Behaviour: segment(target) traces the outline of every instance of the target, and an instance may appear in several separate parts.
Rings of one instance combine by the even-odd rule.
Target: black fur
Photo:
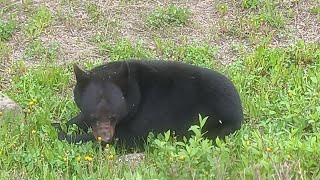
[[[202,114],[202,117],[209,116],[204,129],[207,133],[206,136],[212,139],[218,136],[222,138],[240,128],[243,121],[243,111],[239,94],[231,81],[221,74],[211,70],[187,64],[178,62],[154,60],[149,61],[137,60],[130,60],[126,61],[111,62],[97,67],[88,72],[83,71],[75,65],[74,69],[77,81],[74,91],[74,98],[77,105],[81,110],[80,114],[69,121],[67,125],[75,124],[87,133],[89,127],[95,126],[96,132],[96,137],[91,133],[71,136],[66,134],[60,128],[59,139],[65,139],[69,142],[85,142],[94,140],[102,134],[104,143],[110,142],[117,137],[120,142],[130,146],[142,139],[147,137],[149,132],[160,133],[170,129],[180,136],[190,136],[188,129],[191,125],[198,124],[198,114]],[[54,125],[59,128],[58,124]]]

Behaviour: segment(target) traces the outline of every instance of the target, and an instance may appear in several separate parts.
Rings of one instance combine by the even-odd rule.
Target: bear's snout
[[[96,140],[99,141],[101,141],[107,143],[111,142],[114,134],[114,127],[111,123],[111,121],[98,121],[92,126],[92,130]]]

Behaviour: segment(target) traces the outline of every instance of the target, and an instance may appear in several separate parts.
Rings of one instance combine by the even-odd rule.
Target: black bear
[[[77,65],[73,65],[77,83],[74,89],[74,99],[81,112],[67,123],[67,126],[75,124],[87,133],[76,135],[68,135],[62,131],[59,132],[59,140],[65,139],[69,142],[85,142],[95,140],[100,140],[104,144],[112,142],[116,138],[125,145],[132,146],[141,139],[145,139],[150,132],[156,133],[162,133],[170,129],[181,137],[190,135],[189,128],[193,125],[198,123],[198,115],[209,116],[204,129],[208,138],[223,137],[239,129],[243,121],[243,111],[240,98],[238,92],[231,81],[226,77],[215,71],[180,62],[156,60],[128,60],[124,61],[110,62],[94,68],[88,72],[81,70]],[[92,129],[92,133],[88,132],[89,127]]]

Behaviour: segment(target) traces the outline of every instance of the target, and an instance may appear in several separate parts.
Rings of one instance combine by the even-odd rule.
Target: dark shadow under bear
[[[88,72],[82,70],[76,65],[74,65],[74,70],[77,82],[74,91],[74,99],[81,112],[67,123],[68,126],[75,124],[87,133],[76,135],[68,135],[59,128],[59,125],[55,124],[60,130],[59,135],[60,140],[65,139],[69,142],[85,142],[100,139],[104,144],[112,142],[116,137],[122,145],[131,146],[148,136],[149,132],[158,133],[162,133],[168,130],[175,131],[178,136],[185,136],[189,137],[190,133],[188,130],[191,126],[198,123],[198,115],[209,116],[203,131],[207,131],[206,136],[212,139],[218,137],[222,138],[227,135],[240,129],[243,119],[243,111],[240,98],[238,93],[232,82],[226,77],[221,74],[211,70],[179,62],[152,60],[148,61],[140,60],[122,61],[112,62],[96,67]],[[88,128],[92,128],[92,133],[88,132]]]

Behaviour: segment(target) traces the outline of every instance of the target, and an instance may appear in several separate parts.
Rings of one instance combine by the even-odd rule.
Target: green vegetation
[[[86,10],[92,22],[97,22],[101,16],[102,14],[102,13],[99,8],[95,3],[90,3],[86,6]]]
[[[241,2],[243,7],[246,8],[254,8],[258,6],[261,2],[261,0],[242,0]]]
[[[123,39],[118,41],[113,45],[107,42],[103,41],[104,42],[99,42],[100,52],[103,55],[109,55],[111,60],[131,59],[133,58],[140,59],[149,59],[155,56],[150,52],[144,49],[143,45],[140,43],[134,44],[127,40]]]
[[[162,135],[156,135],[150,136],[146,159],[134,170],[130,170],[131,166],[117,162],[117,158],[122,154],[121,149],[111,146],[108,153],[97,150],[97,144],[92,143],[76,146],[57,141],[55,132],[49,124],[53,121],[66,121],[78,111],[71,97],[72,72],[70,67],[54,67],[48,66],[28,69],[14,78],[14,86],[5,93],[13,98],[23,106],[27,114],[26,118],[5,118],[2,125],[0,153],[1,177],[17,174],[29,177],[40,177],[53,178],[57,176],[68,178],[75,176],[82,178],[116,177],[171,178],[186,178],[190,177],[203,179],[238,178],[253,179],[258,171],[260,177],[265,178],[309,177],[313,179],[319,178],[318,160],[320,156],[319,150],[320,105],[319,86],[320,52],[320,44],[305,44],[301,42],[287,49],[268,48],[263,44],[257,48],[255,52],[243,57],[244,59],[228,66],[224,71],[235,83],[241,94],[246,116],[246,122],[241,130],[227,138],[226,142],[216,140],[216,147],[212,141],[201,138],[201,126],[192,126],[195,136],[177,143],[173,133],[167,132]],[[204,52],[201,48],[185,45],[185,49],[192,49],[179,52],[179,46],[173,50],[168,46],[162,46],[164,52],[169,49],[174,53],[182,53],[182,57],[191,56],[195,64],[202,64],[201,59],[197,57]],[[112,50],[114,61],[121,57],[128,58],[127,52]],[[144,56],[148,57],[150,52],[141,51],[140,54],[131,54],[132,58]],[[110,49],[123,49],[123,42],[115,45]],[[34,97],[38,103],[30,103]],[[130,44],[134,47],[141,46]],[[16,69],[24,67],[20,65]]]
[[[26,58],[35,58],[41,61],[46,62],[51,62],[51,63],[55,60],[57,56],[57,52],[59,47],[59,44],[54,42],[52,42],[46,47],[42,42],[38,40],[34,40],[27,48],[25,51],[25,54]]]
[[[145,8],[134,1],[121,1],[120,6],[114,5],[105,11],[104,3],[69,1],[38,3],[28,0],[20,4],[5,0],[0,0],[0,94],[5,94],[20,104],[24,111],[22,116],[14,116],[0,111],[0,178],[6,179],[174,179],[320,179],[320,169],[318,163],[320,155],[320,44],[299,41],[286,47],[276,36],[291,32],[283,26],[288,23],[292,25],[298,3],[289,2],[295,6],[286,7],[281,1],[263,0],[241,0],[236,7],[228,2],[211,5],[214,12],[202,12],[216,20],[217,24],[203,24],[191,21],[191,13],[198,20],[199,12],[186,8],[188,4],[179,3],[175,5],[167,4],[153,10],[154,4],[147,4]],[[217,70],[228,76],[235,84],[242,98],[245,116],[245,123],[241,129],[224,140],[209,140],[202,138],[202,127],[207,117],[199,117],[199,124],[190,128],[194,135],[189,139],[177,140],[175,133],[169,131],[159,135],[150,133],[144,159],[139,163],[118,161],[127,151],[110,144],[106,151],[101,150],[98,143],[92,143],[73,145],[58,141],[56,132],[51,126],[51,122],[65,122],[78,113],[79,109],[75,105],[72,95],[72,88],[75,82],[72,67],[73,62],[62,62],[57,58],[64,55],[68,58],[79,60],[82,67],[91,68],[105,61],[117,61],[123,59],[158,59],[180,61]],[[221,42],[230,44],[232,51],[222,51],[228,59],[231,53],[236,53],[235,60],[230,64],[223,66],[216,58],[225,46],[219,46]],[[311,17],[319,14],[319,6],[307,7]],[[54,41],[47,42],[49,36],[63,36]],[[45,29],[49,27],[54,29],[48,36]],[[13,82],[7,87],[3,86],[9,79]],[[76,128],[70,128],[69,133],[79,130]],[[62,33],[54,34],[56,27]],[[86,54],[91,49],[95,55]],[[213,13],[217,13],[218,17],[212,17]],[[297,38],[294,34],[289,40]]]
[[[16,22],[12,19],[7,22],[5,22],[0,19],[0,41],[5,41],[9,39],[13,34],[16,31],[17,27]]]
[[[158,28],[162,27],[171,26],[181,26],[186,24],[191,14],[188,8],[181,7],[174,5],[169,5],[171,6],[159,8],[154,11],[147,16],[146,21],[147,25]]]
[[[52,16],[49,10],[45,7],[41,6],[34,12],[32,16],[29,20],[27,24],[24,28],[24,31],[27,37],[32,38],[36,37],[42,33],[47,26],[48,26],[52,19]]]
[[[320,13],[320,5],[316,5],[318,6],[315,6],[310,9],[311,13],[316,14],[314,15],[319,15]]]
[[[156,49],[156,54],[163,59],[169,60],[184,61],[188,63],[205,67],[212,68],[214,64],[215,48],[208,46],[210,45],[195,43],[191,43],[184,42],[180,44],[167,40],[162,40],[156,37],[155,41]]]

